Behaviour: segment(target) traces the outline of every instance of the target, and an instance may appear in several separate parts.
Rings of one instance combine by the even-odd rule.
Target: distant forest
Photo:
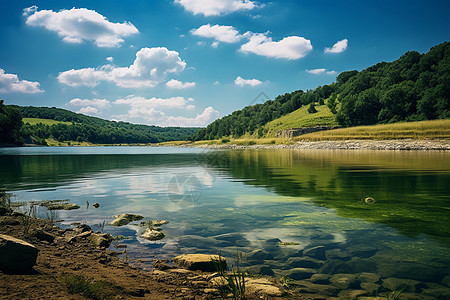
[[[271,121],[296,110],[305,105],[309,105],[308,112],[315,113],[315,105],[326,104],[335,115],[338,123],[343,126],[371,125],[373,124],[450,118],[450,42],[445,42],[430,49],[429,53],[421,54],[415,51],[409,51],[393,62],[381,62],[360,72],[356,70],[344,72],[338,75],[336,81],[329,85],[320,86],[313,90],[304,91],[300,90],[290,93],[286,93],[264,103],[246,107],[231,114],[215,121],[190,137],[191,140],[207,140],[216,139],[226,136],[238,137],[248,133],[252,134],[256,132],[260,136],[265,135],[262,126]]]
[[[51,138],[61,142],[66,141],[89,142],[99,144],[136,143],[153,143],[178,140],[184,140],[189,136],[197,132],[200,128],[166,127],[153,126],[130,124],[132,123],[109,121],[98,118],[75,113],[70,111],[58,108],[37,107],[29,106],[25,107],[12,105],[5,106],[1,101],[0,108],[0,143],[7,143],[18,144],[29,143],[46,145],[45,139]],[[22,118],[34,118],[51,119],[63,122],[71,122],[71,124],[58,123],[50,126],[45,124],[39,123],[34,125],[26,124],[22,124]]]

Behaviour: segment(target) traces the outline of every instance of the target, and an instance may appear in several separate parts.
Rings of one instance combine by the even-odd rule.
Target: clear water
[[[318,272],[330,274],[371,272],[386,278],[401,278],[417,280],[425,283],[417,285],[416,293],[444,299],[449,296],[450,266],[450,152],[390,151],[343,151],[282,149],[272,150],[213,150],[178,148],[122,147],[48,147],[44,148],[0,148],[0,185],[15,195],[14,201],[69,199],[82,207],[78,210],[58,212],[57,219],[63,219],[61,227],[80,220],[98,230],[103,222],[109,223],[114,215],[127,212],[141,214],[147,219],[166,219],[171,222],[162,228],[167,237],[157,243],[139,239],[142,228],[132,225],[117,228],[106,225],[104,231],[116,235],[123,235],[131,238],[120,242],[128,245],[128,254],[134,262],[144,267],[150,267],[153,260],[163,258],[169,259],[181,253],[221,253],[232,258],[237,251],[247,253],[259,249],[271,254],[275,259],[257,262],[270,266],[277,275],[287,274],[292,267],[289,258],[302,256],[302,251],[317,246],[323,246],[327,259],[325,265],[317,268]],[[87,200],[90,204],[100,203],[100,208],[86,207]],[[375,203],[365,203],[367,196],[375,199]],[[284,245],[279,242],[295,243],[291,245]]]

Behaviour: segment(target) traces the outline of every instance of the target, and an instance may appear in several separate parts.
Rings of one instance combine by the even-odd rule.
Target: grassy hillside
[[[72,125],[72,122],[58,121],[51,119],[33,118],[22,118],[22,120],[24,124],[35,125],[41,123],[41,124],[50,126],[52,125],[61,124]]]
[[[409,122],[389,124],[384,124],[365,126],[361,126],[324,131],[307,134],[294,138],[295,141],[302,140],[310,140],[314,141],[323,140],[336,140],[359,139],[432,139],[438,138],[443,139],[450,139],[450,119],[446,119],[444,120],[434,120],[413,122]]]
[[[315,106],[317,113],[308,113],[308,107],[304,106],[297,110],[279,118],[272,121],[263,126],[264,132],[268,132],[267,133],[266,137],[274,136],[277,130],[283,130],[293,128],[305,127],[320,126],[334,126],[338,125],[334,115],[329,108],[325,105]]]

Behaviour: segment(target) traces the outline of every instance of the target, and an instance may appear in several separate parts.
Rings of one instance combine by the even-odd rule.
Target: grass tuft
[[[91,278],[88,278],[82,275],[68,274],[61,277],[60,280],[67,288],[70,294],[76,294],[84,296],[85,298],[98,300],[109,299],[118,294],[118,287],[109,282],[103,281],[97,281]]]

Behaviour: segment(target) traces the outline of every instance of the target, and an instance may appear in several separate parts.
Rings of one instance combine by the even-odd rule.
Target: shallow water
[[[167,237],[157,242],[149,242],[138,237],[144,229],[133,224],[117,228],[106,225],[103,231],[131,237],[121,242],[128,245],[128,254],[133,262],[147,268],[155,258],[170,258],[182,253],[221,253],[230,258],[240,251],[249,256],[244,265],[266,265],[277,275],[290,275],[296,279],[307,279],[315,272],[327,274],[359,274],[365,272],[377,274],[381,279],[375,283],[381,285],[379,291],[392,287],[404,287],[395,278],[407,279],[404,293],[414,293],[436,298],[450,297],[450,246],[450,154],[445,152],[398,151],[342,151],[279,149],[275,150],[215,150],[171,148],[125,147],[49,147],[45,148],[0,148],[0,185],[15,194],[14,201],[69,199],[82,207],[78,210],[57,212],[63,227],[80,220],[99,231],[103,222],[110,223],[113,215],[128,212],[143,215],[147,219],[168,219],[170,223],[162,227]],[[86,202],[101,204],[100,208],[86,207]],[[297,259],[305,255],[315,259],[307,261]],[[255,249],[264,251],[263,255],[251,254]],[[295,269],[305,266],[310,274]],[[375,203],[366,203],[366,197],[372,197]]]

